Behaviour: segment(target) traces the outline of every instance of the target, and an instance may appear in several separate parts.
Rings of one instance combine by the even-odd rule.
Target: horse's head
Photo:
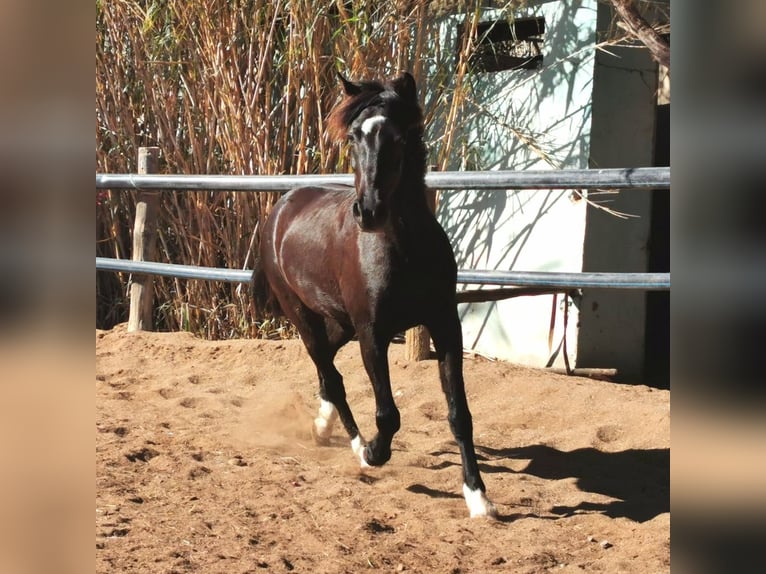
[[[357,197],[352,207],[355,220],[363,231],[375,231],[381,229],[388,219],[392,199],[399,187],[407,159],[407,149],[408,139],[413,129],[419,130],[422,126],[422,115],[418,105],[414,78],[408,72],[384,84],[377,82],[351,82],[341,77],[346,98],[333,112],[330,121],[330,128],[336,136],[344,135],[351,144]]]

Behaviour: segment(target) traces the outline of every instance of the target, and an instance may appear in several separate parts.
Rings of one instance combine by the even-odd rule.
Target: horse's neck
[[[430,221],[435,218],[427,200],[425,186],[422,177],[418,180],[403,181],[395,200],[391,207],[392,210],[387,235],[397,250],[409,251],[413,249],[413,243],[423,230],[430,227]]]
[[[425,185],[422,182],[418,181],[404,184],[400,190],[400,192],[395,210],[398,211],[398,215],[406,219],[410,216],[418,218],[432,213],[427,201]]]
[[[399,188],[395,194],[391,209],[400,218],[405,220],[416,219],[432,214],[426,198],[426,189],[423,172],[405,168],[402,174],[400,181]]]
[[[420,217],[431,213],[426,197],[425,173],[426,149],[422,141],[422,135],[418,134],[405,151],[406,162],[403,168],[399,191],[396,195],[396,201],[400,216],[406,218],[410,216]]]

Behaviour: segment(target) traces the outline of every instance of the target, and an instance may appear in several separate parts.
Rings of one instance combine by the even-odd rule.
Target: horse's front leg
[[[391,387],[387,352],[389,340],[378,336],[373,331],[371,327],[358,333],[363,362],[372,384],[376,403],[376,422],[378,433],[366,446],[361,443],[351,445],[360,456],[362,465],[379,466],[384,464],[391,458],[391,444],[393,436],[400,429],[400,414],[394,402]]]
[[[448,418],[451,430],[460,449],[463,473],[463,492],[471,517],[480,516],[496,516],[496,509],[485,493],[486,489],[480,474],[474,447],[472,418],[467,403],[463,375],[462,333],[456,307],[450,305],[449,309],[427,324],[437,353],[441,384],[448,406]]]

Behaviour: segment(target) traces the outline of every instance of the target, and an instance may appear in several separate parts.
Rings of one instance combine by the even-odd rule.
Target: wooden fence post
[[[418,361],[430,359],[430,336],[428,330],[422,325],[411,328],[405,332],[405,359],[409,361]],[[427,187],[426,192],[426,198],[431,211],[435,212],[436,191]]]
[[[156,229],[160,198],[160,192],[139,190],[137,194],[136,203],[136,211],[133,234],[133,240],[132,261],[153,261],[156,257]],[[147,330],[151,332],[153,325],[153,276],[142,274],[133,274],[130,289],[130,308],[127,332]],[[145,174],[157,173],[159,161],[159,147],[140,147],[138,153],[138,174]]]

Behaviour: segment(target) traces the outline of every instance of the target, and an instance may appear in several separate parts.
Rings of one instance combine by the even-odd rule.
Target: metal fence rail
[[[552,288],[564,290],[583,288],[637,289],[644,290],[670,290],[670,273],[658,273],[558,272],[530,272],[479,270],[459,270],[458,275],[458,283],[509,286],[530,286]],[[192,279],[211,280],[239,283],[250,282],[252,271],[192,266],[96,257],[96,270],[118,271]]]
[[[426,174],[426,185],[432,189],[451,190],[479,189],[484,190],[535,189],[593,189],[597,188],[616,189],[649,189],[666,188],[670,186],[670,167],[642,167],[636,168],[565,170],[493,171],[430,172]],[[226,175],[178,175],[96,174],[96,189],[191,190],[242,191],[284,191],[300,186],[316,186],[336,184],[353,185],[353,174],[303,175],[254,175],[248,176]]]
[[[636,189],[643,190],[670,188],[670,167],[642,167],[636,168],[564,170],[431,172],[426,175],[426,183],[431,189],[450,190],[494,190],[501,191],[515,189],[539,190],[552,189]],[[284,191],[300,186],[317,186],[337,184],[353,185],[353,174],[255,176],[215,175],[96,174],[96,189],[120,189],[186,191],[194,190],[215,191]],[[670,273],[534,272],[484,270],[459,270],[458,283],[522,287],[535,287],[566,290],[585,288],[670,290]],[[96,270],[129,272],[145,275],[159,275],[183,278],[242,283],[250,281],[251,271],[202,267],[96,257]]]

